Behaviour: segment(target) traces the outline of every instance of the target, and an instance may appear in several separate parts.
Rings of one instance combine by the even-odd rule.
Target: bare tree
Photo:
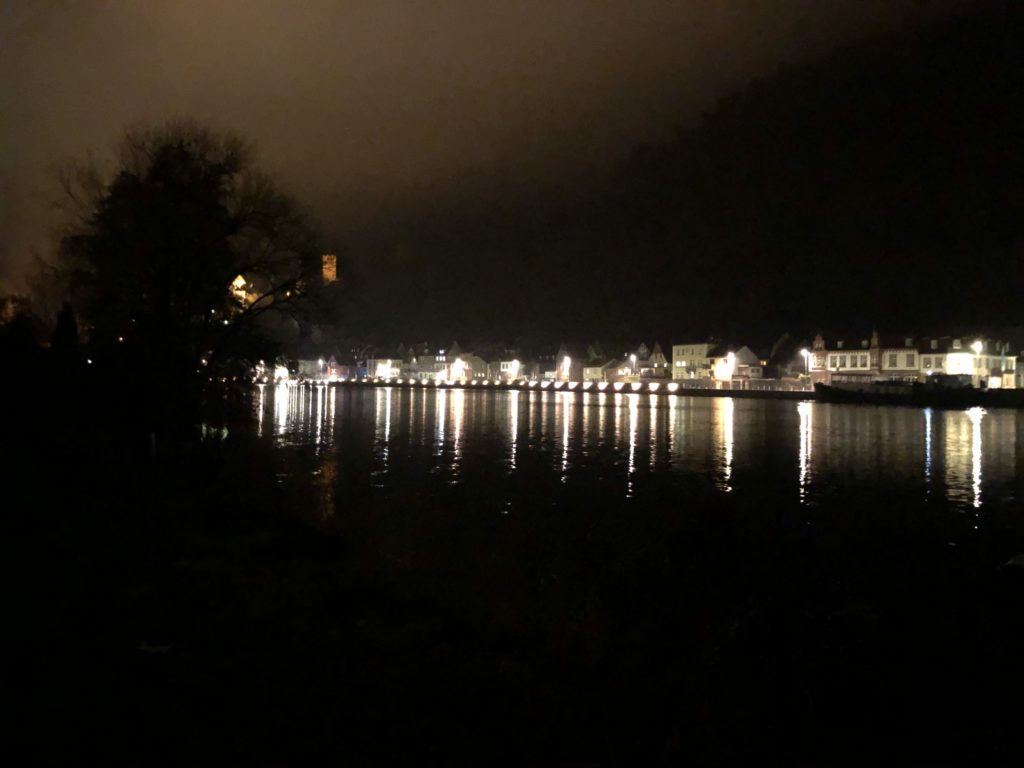
[[[145,364],[159,365],[164,373],[185,376],[230,350],[233,342],[250,332],[256,320],[267,313],[292,311],[317,290],[321,250],[316,231],[296,202],[255,166],[252,146],[233,134],[215,132],[192,121],[128,130],[119,145],[113,170],[105,173],[94,159],[65,169],[59,177],[68,223],[60,237],[59,260],[92,347]]]

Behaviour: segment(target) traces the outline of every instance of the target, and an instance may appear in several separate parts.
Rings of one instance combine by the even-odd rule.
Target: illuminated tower
[[[324,283],[334,283],[337,279],[337,258],[335,254],[324,254],[322,257],[322,276]]]

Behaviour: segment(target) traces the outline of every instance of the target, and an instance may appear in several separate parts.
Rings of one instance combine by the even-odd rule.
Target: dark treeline
[[[436,220],[392,235],[353,268],[363,296],[355,326],[400,338],[410,327],[439,336],[484,334],[562,338],[641,338],[741,334],[766,343],[786,329],[888,327],[921,332],[1014,324],[1024,272],[1024,161],[1019,150],[1024,132],[1024,13],[1009,4],[981,6],[954,18],[849,46],[821,60],[785,67],[723,100],[695,126],[679,131],[670,143],[636,149],[605,188],[584,204],[553,213],[499,211],[460,229]]]

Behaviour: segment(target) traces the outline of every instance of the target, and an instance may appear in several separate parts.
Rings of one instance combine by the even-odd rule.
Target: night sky
[[[943,14],[957,3],[847,0],[631,2],[266,2],[14,2],[0,5],[0,278],[6,288],[16,287],[32,248],[46,252],[54,167],[64,159],[108,151],[125,125],[189,115],[255,139],[264,164],[312,209],[331,241],[362,258],[365,270],[374,270],[369,245],[392,231],[443,220],[454,227],[491,212],[564,205],[585,197],[638,143],[662,141],[675,126],[688,124],[723,95],[779,65],[826,53],[836,46]]]

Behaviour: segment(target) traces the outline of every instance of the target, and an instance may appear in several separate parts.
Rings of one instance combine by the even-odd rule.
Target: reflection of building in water
[[[324,382],[313,388],[312,393],[316,398],[316,407],[314,437],[315,444],[319,450],[332,444],[335,410],[336,391]]]
[[[436,389],[435,408],[435,427],[436,431],[435,444],[435,455],[441,455],[444,447],[446,419],[447,393],[445,389]]]
[[[582,428],[581,443],[584,454],[586,454],[590,446],[591,414],[591,410],[594,406],[594,402],[593,397],[589,391],[582,394]]]
[[[950,411],[944,412],[943,425],[943,458],[945,473],[946,495],[952,501],[980,507],[981,459],[981,409],[972,409],[968,412]]]
[[[264,412],[265,404],[265,384],[261,383],[257,385],[259,394],[258,398],[257,425],[257,437],[262,437],[263,429]]]
[[[797,407],[800,421],[799,448],[799,496],[802,503],[807,499],[810,481],[812,449],[812,421],[814,405],[810,402],[800,402]]]
[[[719,440],[721,447],[720,453],[722,462],[722,489],[728,492],[732,490],[731,482],[733,463],[733,428],[734,406],[733,398],[716,398],[717,416],[717,421],[719,432]]]
[[[375,407],[375,439],[382,464],[382,471],[386,473],[389,467],[392,399],[393,394],[391,386],[374,389]]]
[[[659,407],[659,396],[652,394],[647,397],[649,397],[649,463],[652,470],[656,468],[656,461],[658,453],[658,429],[660,420],[663,418],[665,411]]]
[[[276,435],[281,435],[285,432],[287,425],[290,407],[290,402],[293,398],[293,388],[283,382],[275,386],[274,395],[274,430]]]
[[[561,465],[562,477],[562,481],[565,482],[569,455],[569,434],[571,415],[571,402],[574,394],[567,392],[561,392],[559,395],[562,406],[561,410],[562,432],[562,460]]]
[[[926,484],[930,485],[932,470],[932,434],[933,412],[931,408],[925,408],[923,411],[925,422],[925,442],[924,477]]]
[[[971,437],[972,476],[973,506],[978,509],[981,505],[981,462],[982,458],[981,439],[981,422],[985,411],[977,406],[968,410],[967,414],[972,424]]]
[[[677,431],[676,427],[677,419],[677,410],[679,407],[679,397],[673,394],[668,396],[668,424],[667,437],[668,445],[667,450],[670,464],[671,458],[676,449],[676,439]]]
[[[453,459],[452,466],[453,470],[457,470],[461,462],[463,451],[463,422],[465,406],[465,390],[459,388],[452,391],[452,401],[451,405],[453,420],[453,433],[452,437],[453,449]]]
[[[509,463],[512,470],[516,470],[516,456],[518,437],[519,423],[519,402],[520,392],[512,389],[509,394],[510,428],[510,454]]]
[[[613,405],[614,411],[613,415],[614,439],[614,444],[617,451],[622,443],[623,394],[616,392],[613,396]]]
[[[627,488],[627,497],[633,496],[634,484],[633,476],[636,469],[636,450],[639,414],[639,395],[634,393],[626,396],[628,400],[629,424],[629,442],[628,465]]]
[[[421,445],[426,445],[428,440],[427,415],[427,403],[428,393],[425,388],[420,390],[420,414],[415,427],[420,430],[421,438]]]
[[[321,384],[313,389],[310,396],[315,397],[314,427],[313,431],[314,435],[314,444],[319,447],[321,445],[323,420],[325,416],[324,411],[324,394],[323,390],[326,386]]]

